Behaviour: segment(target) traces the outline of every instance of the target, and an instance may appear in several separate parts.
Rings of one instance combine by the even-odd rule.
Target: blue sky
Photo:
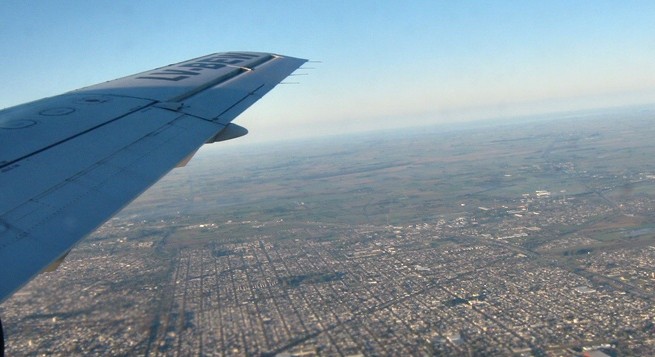
[[[252,131],[244,140],[258,140],[340,133],[362,130],[611,106],[655,103],[655,1],[422,1],[398,2],[366,1],[147,1],[25,1],[3,0],[0,4],[0,73],[4,81],[0,91],[0,107],[10,106],[217,51],[242,50],[268,51],[323,61],[293,80],[301,84],[279,86],[237,120]]]

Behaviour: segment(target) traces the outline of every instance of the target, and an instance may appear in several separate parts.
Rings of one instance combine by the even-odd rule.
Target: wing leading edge
[[[91,232],[208,141],[225,140],[245,132],[230,122],[304,63],[304,59],[254,52],[230,52],[214,54],[175,64],[0,111],[0,301],[4,300],[34,276],[66,254],[78,241]]]

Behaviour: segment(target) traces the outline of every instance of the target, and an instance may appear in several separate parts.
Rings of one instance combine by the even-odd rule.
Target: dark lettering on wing
[[[206,70],[214,70],[226,67],[226,66],[237,66],[246,61],[259,57],[258,55],[243,53],[230,53],[224,54],[215,55],[197,60],[193,62],[178,65],[174,68],[185,68],[183,69],[165,69],[154,72],[148,73],[148,75],[136,77],[138,79],[164,80],[167,81],[180,81],[198,75]],[[189,71],[185,69],[189,67]]]

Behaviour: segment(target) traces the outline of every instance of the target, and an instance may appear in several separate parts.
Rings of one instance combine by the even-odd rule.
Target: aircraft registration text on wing
[[[75,244],[125,206],[179,163],[184,163],[204,143],[229,139],[246,134],[247,130],[231,123],[237,116],[303,64],[307,60],[267,53],[247,52],[228,52],[213,54],[6,109],[0,111],[0,264],[0,303],[36,275],[63,258]]]

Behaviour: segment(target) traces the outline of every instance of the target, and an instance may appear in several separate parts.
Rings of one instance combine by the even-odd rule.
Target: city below
[[[175,170],[77,246],[55,272],[43,273],[0,306],[9,356],[71,355],[196,356],[610,356],[655,355],[655,130],[652,109],[628,109],[505,122],[445,126],[313,140],[247,145],[213,145],[202,150],[186,167]]]

